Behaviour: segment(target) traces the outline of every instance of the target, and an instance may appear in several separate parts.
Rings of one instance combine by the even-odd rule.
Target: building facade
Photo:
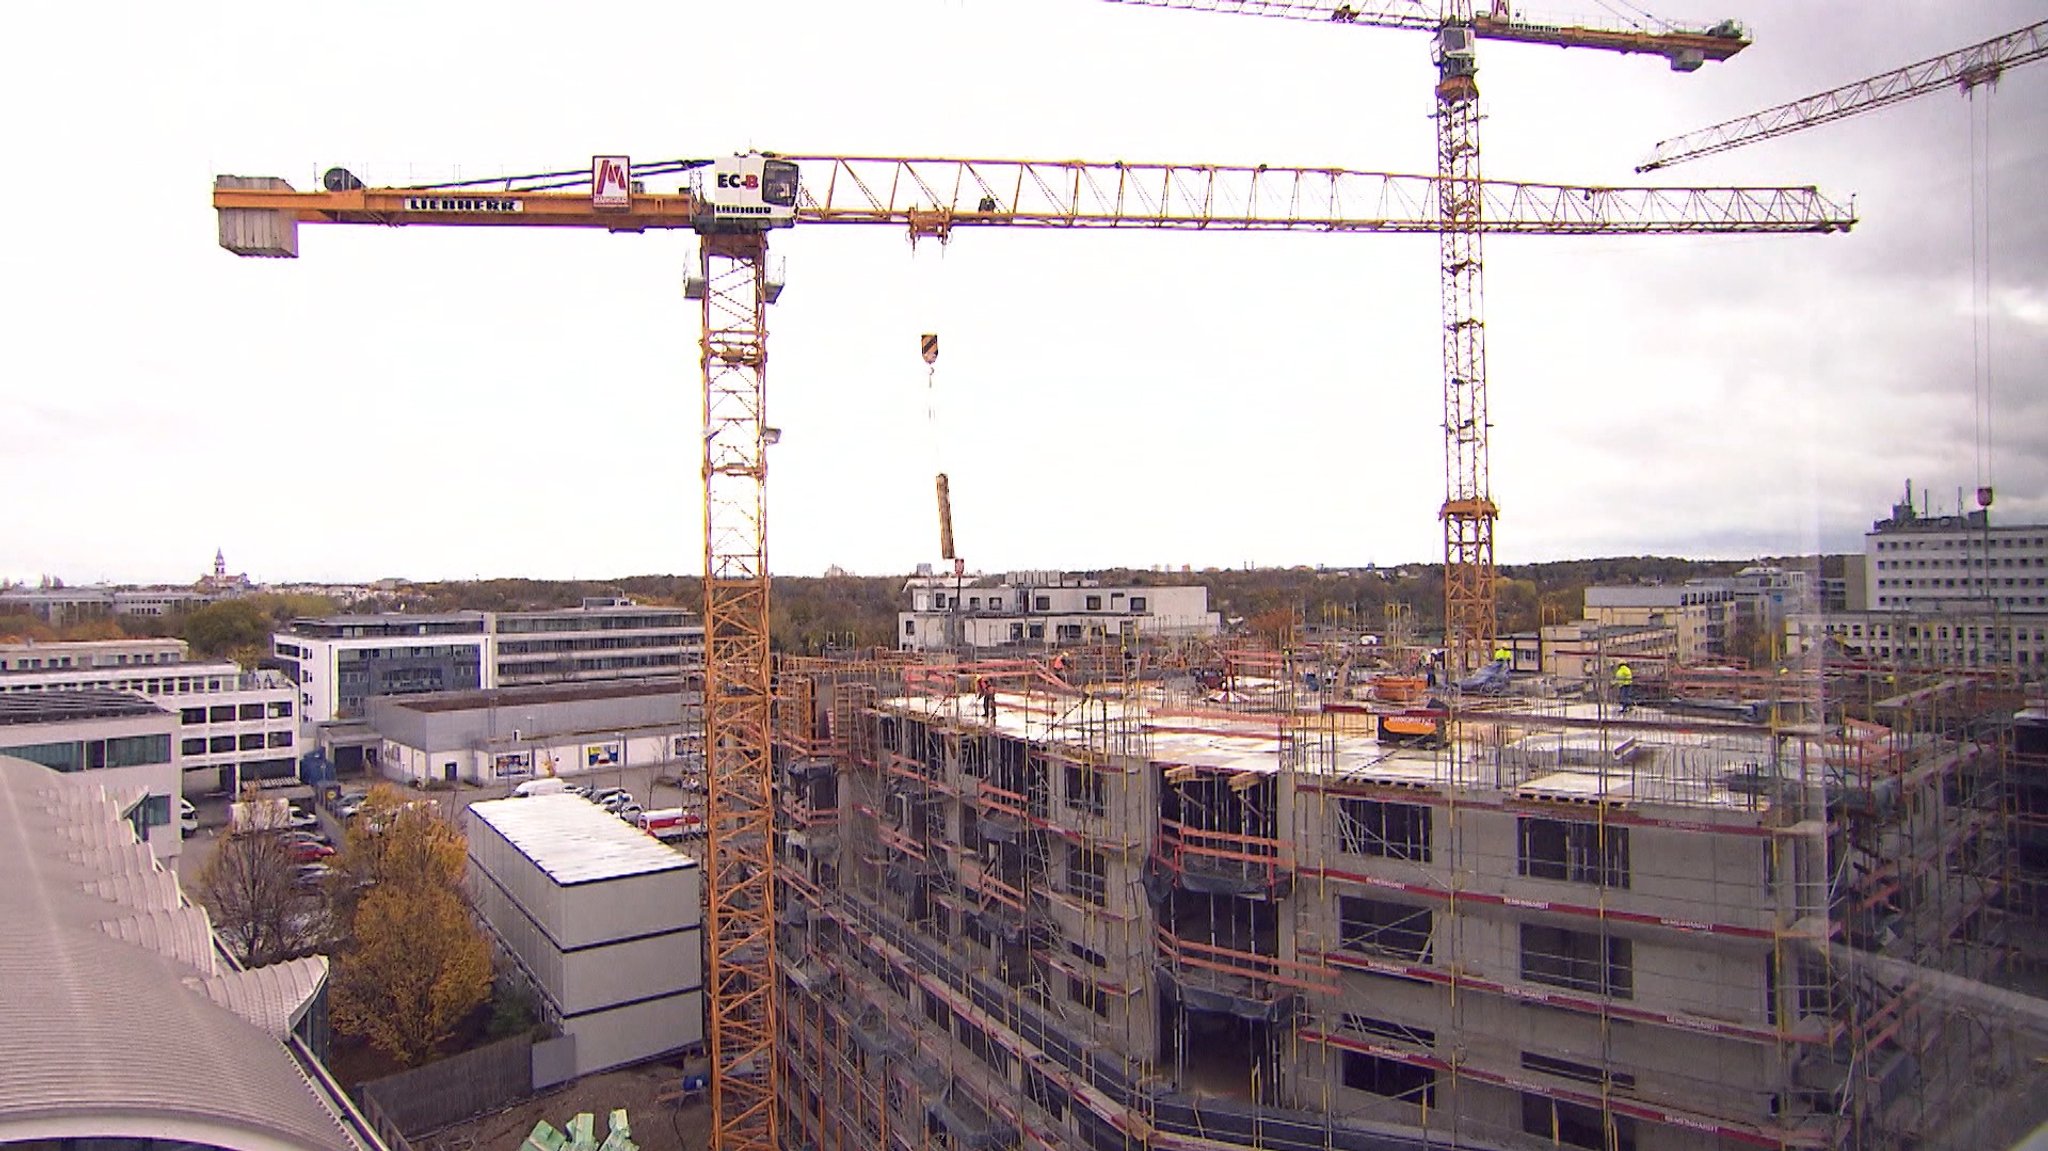
[[[678,608],[644,607],[627,598],[586,598],[579,609],[491,613],[489,619],[494,669],[489,680],[496,687],[617,680],[680,675],[701,669],[704,661],[704,630],[693,614]]]
[[[495,689],[478,692],[420,694],[372,698],[367,705],[367,721],[378,737],[374,758],[376,771],[386,778],[414,782],[458,780],[475,784],[509,784],[537,776],[589,776],[600,782],[604,772],[663,763],[699,760],[702,739],[701,692],[679,679]]]
[[[187,645],[182,640],[158,639],[0,646],[0,695],[57,693],[87,690],[129,692],[152,700],[179,716],[178,749],[184,795],[237,794],[245,782],[296,781],[298,751],[297,689],[277,671],[244,672],[232,661],[189,661]]]
[[[492,687],[486,618],[482,613],[460,612],[428,615],[351,615],[293,621],[288,630],[273,637],[273,654],[298,689],[301,725],[307,727],[332,721],[362,719],[368,698],[418,692],[469,691]]]
[[[498,613],[464,612],[429,615],[379,614],[296,620],[272,641],[273,653],[299,687],[302,721],[308,725],[363,718],[367,699],[378,696],[470,691],[551,684],[623,681],[692,674],[703,668],[704,630],[692,614],[677,608],[643,607],[623,598],[588,598],[580,608]]]
[[[1905,498],[1866,534],[1864,554],[1848,557],[1845,609],[1804,613],[1789,621],[1790,643],[1795,651],[1827,648],[1850,659],[1915,666],[2016,670],[2024,680],[2038,680],[2048,673],[2048,524],[1995,525],[1983,509],[1959,515],[1927,516],[1913,509],[1910,484]]]
[[[910,610],[899,613],[897,648],[904,651],[953,650],[964,648],[1043,648],[1146,638],[1210,636],[1220,632],[1220,615],[1210,610],[1205,586],[1105,586],[1093,577],[1048,572],[1012,573],[998,583],[984,587],[941,576],[919,575],[905,585]]]
[[[1725,657],[1731,628],[1739,616],[1736,592],[1728,587],[1684,585],[1589,587],[1585,590],[1584,619],[1601,627],[1665,626],[1675,632],[1675,658],[1682,663]]]
[[[183,847],[175,809],[181,793],[181,775],[176,756],[177,717],[163,707],[135,695],[112,691],[77,690],[51,693],[0,694],[0,756],[29,761],[61,774],[87,776],[114,797],[122,817],[132,825],[136,838],[162,859],[178,855]]]
[[[1875,522],[1865,537],[1865,604],[1874,612],[1966,611],[1981,615],[2048,614],[2048,525],[1994,525],[1985,509],[1960,515],[1924,516],[1913,510],[1910,485],[1904,502],[1893,505],[1890,516]]]
[[[1870,955],[1980,977],[1994,960],[1997,832],[1986,828],[1982,746],[1924,737],[1930,717],[1897,714],[1798,744],[1759,724],[1633,723],[1623,739],[1605,737],[1590,704],[1467,722],[1461,755],[1384,744],[1331,718],[1193,714],[1171,699],[1095,697],[1092,715],[1039,688],[1000,692],[993,720],[968,695],[896,694],[886,676],[814,686],[816,724],[788,744],[778,766],[782,969],[785,1142],[823,1147],[956,1145],[1085,1148],[1189,1139],[1209,1148],[1441,1146],[1657,1151],[1893,1145],[1870,1135],[1884,1124],[1933,1124],[1947,1099],[1995,1089],[1947,1046],[1969,1030],[1930,1011],[1894,1027],[1906,993]],[[1951,855],[1903,869],[1907,853],[1939,850]]]

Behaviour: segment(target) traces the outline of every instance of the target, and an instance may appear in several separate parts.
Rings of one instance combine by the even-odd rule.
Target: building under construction
[[[2020,694],[1996,675],[1813,666],[1790,675],[1675,672],[1626,712],[1599,687],[1537,679],[1528,692],[1463,698],[1390,673],[1371,679],[1313,653],[1249,653],[1109,651],[1053,674],[1040,664],[808,663],[784,667],[778,684],[778,903],[785,1146],[817,1148],[1651,1148],[2004,1146],[2029,1103],[2016,1087],[2045,1048],[2040,1003],[1981,982],[2011,970],[2014,868],[2010,733]]]

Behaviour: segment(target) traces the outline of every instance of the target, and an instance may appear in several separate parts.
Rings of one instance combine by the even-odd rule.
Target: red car
[[[308,841],[301,841],[288,844],[294,862],[302,864],[322,861],[337,854],[335,849],[329,845]]]

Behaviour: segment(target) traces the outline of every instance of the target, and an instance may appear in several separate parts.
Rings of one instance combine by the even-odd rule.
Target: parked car
[[[287,807],[286,828],[295,830],[304,829],[314,829],[320,826],[318,816],[311,812],[292,804]]]
[[[570,785],[567,789],[567,793],[575,795],[587,799],[591,799],[593,795],[593,788],[587,785],[575,784],[577,785]]]
[[[616,803],[632,799],[629,792],[620,787],[608,787],[592,791],[587,797],[593,802],[605,807],[609,810],[614,810]]]
[[[333,841],[323,832],[315,830],[305,830],[292,830],[282,833],[282,837],[287,844],[313,844],[333,848]]]
[[[622,820],[637,825],[643,811],[641,805],[635,801],[629,799],[618,807],[611,810]]]
[[[318,862],[332,857],[337,853],[332,846],[316,842],[294,841],[286,844],[295,862],[302,864]]]
[[[187,799],[180,797],[178,801],[179,805],[179,820],[181,837],[188,837],[196,833],[199,827],[199,821],[195,806]]]
[[[294,882],[300,887],[319,887],[326,882],[332,871],[323,863],[314,862],[299,863]]]
[[[525,781],[517,785],[511,793],[511,797],[519,798],[550,794],[560,794],[569,790],[569,785],[558,777],[544,777]]]

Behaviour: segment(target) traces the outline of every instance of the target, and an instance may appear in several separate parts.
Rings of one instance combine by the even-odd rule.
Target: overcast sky
[[[1394,31],[1138,9],[1085,0],[620,4],[580,8],[464,4],[11,6],[0,52],[13,169],[0,188],[9,230],[0,412],[0,577],[189,581],[224,547],[232,568],[264,581],[697,573],[701,568],[697,314],[679,295],[689,236],[307,227],[298,261],[242,261],[217,248],[212,175],[282,175],[304,190],[335,163],[375,184],[580,167],[596,152],[652,159],[733,151],[1325,165],[1424,173],[1434,168],[1428,36]],[[777,573],[899,573],[938,554],[931,473],[950,472],[959,548],[975,569],[1437,561],[1443,480],[1436,242],[1428,237],[960,231],[947,249],[875,228],[800,227],[774,237],[790,286],[771,314],[771,562]],[[1502,563],[1647,552],[1729,558],[1854,547],[1909,477],[1949,508],[1974,484],[1970,103],[1945,93],[1652,175],[1631,173],[1657,139],[1966,45],[2040,18],[2038,3],[1746,0],[1645,2],[1669,20],[1745,19],[1757,42],[1733,61],[1679,76],[1657,60],[1486,43],[1480,57],[1487,176],[1563,183],[1808,184],[1855,201],[1862,222],[1847,236],[1655,238],[1489,237],[1484,251],[1498,553]],[[2009,74],[1991,103],[1993,479],[2003,520],[2048,520],[2048,67]],[[942,332],[933,422],[916,337]]]

